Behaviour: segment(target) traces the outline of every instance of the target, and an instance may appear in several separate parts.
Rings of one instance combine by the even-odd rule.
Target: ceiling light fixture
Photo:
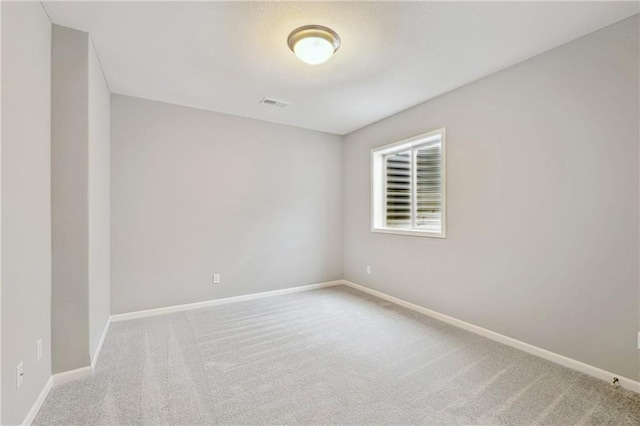
[[[292,31],[289,36],[287,42],[289,47],[299,59],[308,64],[314,65],[322,63],[328,60],[340,47],[341,41],[337,33],[331,29],[320,25],[306,25],[298,28]]]

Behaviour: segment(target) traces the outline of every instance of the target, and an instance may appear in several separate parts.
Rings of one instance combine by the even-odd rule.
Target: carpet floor
[[[115,323],[111,325],[94,376],[54,388],[33,423],[37,425],[140,425],[255,424],[427,424],[450,425],[473,424],[640,425],[640,395],[613,387],[609,384],[344,286],[340,286]]]

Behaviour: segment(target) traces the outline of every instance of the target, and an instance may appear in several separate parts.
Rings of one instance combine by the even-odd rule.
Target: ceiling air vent
[[[261,104],[273,107],[282,109],[286,108],[290,105],[289,104],[285,102],[272,99],[268,98],[263,98],[260,102]]]

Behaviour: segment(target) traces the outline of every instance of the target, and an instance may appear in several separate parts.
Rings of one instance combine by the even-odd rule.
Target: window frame
[[[446,239],[446,128],[440,128],[410,138],[373,148],[371,152],[371,232],[423,237]],[[415,157],[417,152],[416,148],[440,138],[441,144],[441,174],[442,186],[441,227],[440,232],[416,229],[415,224],[416,217],[415,206],[417,202],[416,195],[416,176]],[[385,226],[386,201],[387,197],[385,160],[387,155],[411,149],[412,163],[411,177],[412,187],[411,191],[412,199],[411,229],[390,228]]]

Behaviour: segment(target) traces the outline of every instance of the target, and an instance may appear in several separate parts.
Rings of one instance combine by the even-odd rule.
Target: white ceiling
[[[243,2],[44,2],[45,8],[54,23],[88,32],[92,36],[112,92],[232,114],[338,134],[345,134],[639,12],[639,2]],[[342,47],[329,62],[316,66],[305,65],[289,51],[285,40],[292,29],[305,24],[321,24],[335,29],[342,39]],[[291,103],[287,109],[276,109],[258,103],[264,96]]]

